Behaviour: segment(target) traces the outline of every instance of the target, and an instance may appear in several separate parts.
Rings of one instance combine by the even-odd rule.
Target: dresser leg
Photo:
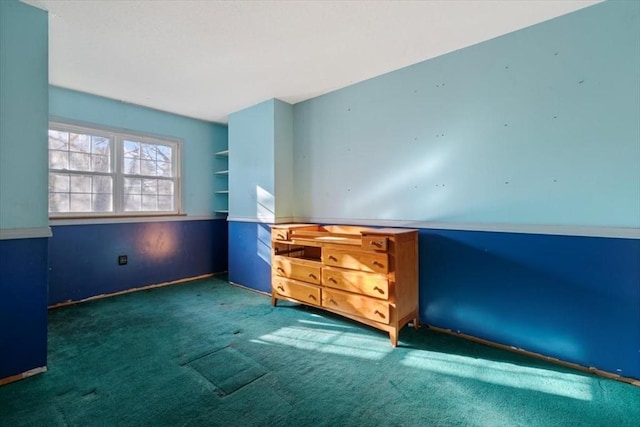
[[[392,347],[397,347],[398,339],[398,330],[396,329],[394,329],[389,331],[389,335]]]
[[[275,307],[277,304],[277,299],[273,294],[271,298],[271,303],[272,307]]]
[[[414,329],[418,329],[420,326],[419,320],[417,316],[416,318],[413,319],[413,327]]]

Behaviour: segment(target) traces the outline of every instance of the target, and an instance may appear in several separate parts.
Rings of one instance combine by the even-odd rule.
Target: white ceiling
[[[206,120],[225,123],[229,114],[268,99],[275,98],[294,103],[394,70],[465,47],[592,5],[598,1],[318,1],[236,1],[176,0],[116,1],[22,0],[27,3],[49,11],[49,78],[51,84]]]

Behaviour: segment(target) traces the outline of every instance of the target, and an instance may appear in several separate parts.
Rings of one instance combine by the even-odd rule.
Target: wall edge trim
[[[42,367],[37,367],[21,373],[0,379],[0,386],[1,386],[17,381],[25,379],[30,377],[47,371],[47,365]]]
[[[270,298],[271,297],[271,293],[270,293],[263,291],[258,290],[244,285],[236,282],[228,281],[229,284],[236,287],[262,295]]]
[[[224,216],[210,215],[187,216],[183,215],[179,215],[177,216],[162,216],[140,217],[115,217],[93,218],[80,218],[58,219],[53,219],[49,220],[49,225],[52,226],[79,225],[93,225],[106,224],[129,223],[142,223],[161,222],[184,221],[213,220],[218,220],[225,219]]]
[[[495,232],[552,235],[572,236],[581,237],[624,238],[631,239],[640,239],[640,228],[624,227],[590,226],[559,225],[517,224],[495,223],[463,223],[420,221],[386,220],[303,217],[295,217],[293,222],[335,224],[375,226],[443,230],[470,231]]]
[[[230,216],[226,218],[228,222],[249,222],[253,223],[276,224],[282,224],[287,223],[300,222],[297,218],[293,217],[281,217],[267,220],[266,218],[246,217]]]
[[[41,238],[47,238],[52,237],[52,229],[48,226],[46,227],[20,228],[4,229],[0,229],[0,240],[14,240],[18,239]]]
[[[170,286],[213,277],[218,274],[223,274],[224,272],[218,273],[209,273],[201,275],[179,279],[172,281],[155,284],[147,285],[106,294],[101,294],[78,300],[68,300],[63,302],[52,304],[47,307],[48,310],[60,308],[68,306],[101,299],[122,295],[135,292],[153,289],[161,287]]]

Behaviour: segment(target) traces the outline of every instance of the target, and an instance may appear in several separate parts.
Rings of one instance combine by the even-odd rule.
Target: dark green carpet
[[[115,425],[182,426],[270,426],[358,426],[640,426],[640,387],[605,379],[424,329],[404,328],[400,334],[400,347],[392,349],[386,334],[333,315],[285,303],[272,309],[269,298],[231,285],[219,279],[206,280],[144,291],[54,310],[49,313],[49,372],[0,388],[0,426],[111,426]]]

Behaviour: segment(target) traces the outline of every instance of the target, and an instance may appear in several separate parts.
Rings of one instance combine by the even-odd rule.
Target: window
[[[102,130],[55,123],[50,125],[49,136],[49,214],[56,217],[83,216],[168,214],[179,213],[179,142],[155,138],[130,135]]]

